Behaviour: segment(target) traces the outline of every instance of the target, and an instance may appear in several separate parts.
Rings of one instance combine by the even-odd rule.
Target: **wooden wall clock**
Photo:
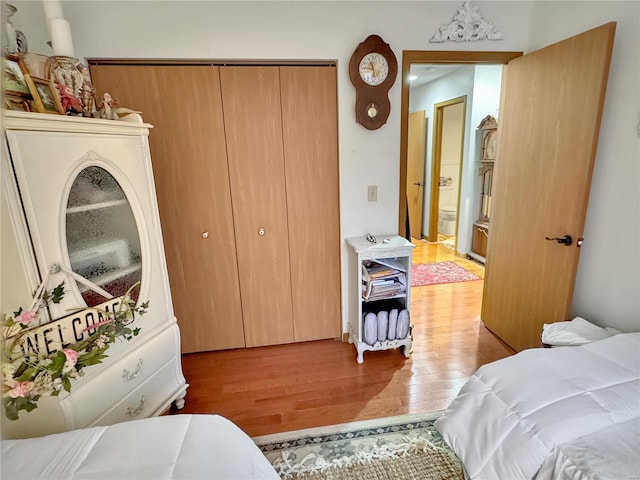
[[[390,102],[388,98],[388,92],[395,82],[397,71],[397,59],[388,44],[384,42],[379,35],[369,35],[356,49],[351,57],[349,68],[350,79],[356,90],[356,122],[371,130],[376,130],[386,123],[390,110]]]

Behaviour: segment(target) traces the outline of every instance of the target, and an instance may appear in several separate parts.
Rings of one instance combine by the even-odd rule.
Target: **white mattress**
[[[436,423],[436,427],[463,462],[466,474],[473,479],[532,479],[547,457],[559,446],[599,432],[615,425],[621,425],[640,418],[640,333],[623,334],[582,346],[527,350],[511,357],[483,366],[468,380],[442,417]]]
[[[228,419],[215,415],[173,415],[137,420],[104,427],[95,427],[25,440],[2,440],[1,476],[3,480],[16,479],[222,479],[278,479],[276,472],[251,439]]]

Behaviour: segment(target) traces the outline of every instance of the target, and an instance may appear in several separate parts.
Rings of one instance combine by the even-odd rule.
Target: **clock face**
[[[385,57],[379,53],[373,52],[364,56],[360,62],[359,67],[359,73],[362,80],[369,85],[376,86],[384,82],[388,75],[389,71],[388,63]]]

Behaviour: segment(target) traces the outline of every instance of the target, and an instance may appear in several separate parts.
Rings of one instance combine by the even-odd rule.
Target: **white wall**
[[[622,79],[621,60],[637,62],[639,41],[630,30],[638,31],[637,16],[630,18],[636,7],[601,2],[571,2],[572,8],[559,6],[559,14],[549,14],[557,2],[482,1],[478,3],[485,18],[493,22],[504,35],[504,40],[435,44],[428,41],[441,24],[449,23],[462,2],[409,1],[351,2],[330,1],[256,2],[172,1],[96,1],[63,1],[64,16],[70,21],[77,57],[257,59],[332,59],[338,62],[338,92],[341,231],[342,237],[396,231],[398,219],[400,104],[401,80],[397,80],[390,92],[392,110],[387,124],[377,131],[369,131],[355,123],[354,107],[355,93],[348,77],[348,61],[356,46],[370,34],[377,33],[390,45],[401,63],[403,50],[474,50],[522,51],[554,37],[560,38],[619,16],[625,33],[619,40],[612,71],[614,85],[620,82],[637,96],[637,87]],[[28,38],[31,51],[50,54],[46,41],[44,14],[33,7],[35,2],[15,1],[21,28]],[[617,181],[623,179],[626,186],[638,167],[619,160],[621,173],[601,179],[595,189],[602,204],[597,210],[617,211],[618,199],[607,198],[605,192],[619,192]],[[629,109],[618,96],[609,103],[605,120],[611,123],[604,136],[615,135],[615,130],[635,131],[636,117],[632,125],[611,115],[615,108]],[[594,269],[585,270],[581,263],[576,308],[586,315],[596,306],[581,293],[592,280],[586,278]],[[630,286],[620,293],[612,292],[612,299],[629,318],[633,312],[637,323],[638,304],[626,295]],[[343,309],[345,322],[351,295],[346,290],[346,249],[343,245]],[[610,246],[609,237],[596,239],[594,234],[593,247],[582,254],[603,255],[597,250]],[[597,265],[607,279],[617,276],[617,266],[598,260]],[[635,234],[635,244],[631,250],[630,240],[625,240],[624,249],[637,256],[637,227],[624,230],[625,234]],[[378,202],[366,202],[367,185],[378,185]],[[589,216],[590,225],[602,219],[603,215]],[[538,31],[530,33],[531,21]],[[637,193],[626,198],[637,201]],[[552,33],[545,35],[540,24]],[[603,144],[612,145],[606,137]],[[633,286],[638,290],[637,276]],[[633,280],[628,272],[624,278]]]
[[[640,123],[640,1],[612,2],[537,2],[532,16],[530,49],[536,49],[610,21],[618,21],[617,25],[597,153],[594,169],[584,235],[585,242],[581,252],[573,303],[573,313],[603,326],[611,326],[626,331],[640,331],[640,135],[638,131]]]

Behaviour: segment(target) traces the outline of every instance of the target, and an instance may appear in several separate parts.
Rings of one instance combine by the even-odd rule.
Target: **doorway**
[[[614,21],[524,55],[512,52],[513,57],[496,63],[508,63],[508,80],[501,82],[501,118],[498,123],[499,155],[494,187],[491,229],[487,250],[487,290],[483,296],[481,318],[488,328],[516,350],[538,346],[543,323],[569,319],[581,242],[571,242],[583,234],[587,205],[616,26]],[[435,59],[435,63],[454,63],[455,52],[403,52],[401,128],[400,191],[405,190],[406,120],[409,102],[409,69],[412,62]],[[405,219],[406,199],[399,197],[399,232]],[[477,52],[471,56],[482,59],[493,54]],[[531,85],[536,85],[535,101],[532,101]],[[548,119],[554,116],[551,135]],[[567,178],[571,179],[571,188],[567,188]],[[565,162],[569,151],[572,161]],[[467,57],[467,63],[476,63]]]
[[[442,242],[456,250],[457,223],[463,167],[466,113],[466,95],[435,104],[434,109],[434,133],[432,171],[431,177],[430,224],[428,239],[432,242]]]
[[[459,188],[463,182],[479,184],[472,148],[461,146],[476,140],[476,128],[484,116],[498,112],[484,110],[473,117],[473,99],[486,96],[484,92],[455,91],[457,82],[448,79],[466,75],[473,77],[475,68],[492,66],[498,71],[510,60],[521,55],[517,52],[449,52],[405,51],[403,55],[402,76],[400,190],[408,195],[400,197],[399,231],[404,233],[411,182],[408,178],[409,120],[413,112],[422,110],[426,112],[428,122],[425,178],[424,239],[412,228],[409,232],[416,247],[413,256],[414,265],[427,264],[435,270],[456,271],[468,279],[474,273],[481,281],[455,281],[447,284],[412,287],[412,303],[419,303],[423,297],[453,305],[468,301],[480,306],[483,290],[484,266],[457,252],[470,251],[472,225],[478,212],[465,199],[461,200]],[[462,141],[462,128],[458,128],[458,144],[457,149],[459,181],[456,189],[440,190],[440,176],[452,176],[451,187],[454,175],[441,175],[444,167],[433,159],[442,156],[435,151],[442,148],[442,140],[436,140],[436,132],[442,129],[442,120],[449,109],[464,107],[465,135]],[[455,206],[455,220],[448,219],[450,229],[444,231],[452,232],[453,246],[438,241],[437,234],[441,195],[449,206]],[[428,92],[429,86],[412,84],[408,74],[419,74],[426,70],[433,85],[438,85],[438,78],[443,83],[437,94]],[[465,156],[466,148],[467,164],[463,170],[459,160]],[[461,226],[458,221],[462,215],[467,219],[468,225]],[[414,93],[421,86],[423,91],[411,96],[412,88]],[[468,235],[468,250],[462,237]],[[480,316],[480,308],[476,307],[475,315]],[[446,192],[454,198],[439,194]],[[445,178],[443,187],[449,182]]]
[[[465,52],[443,51],[404,51],[402,61],[401,126],[400,151],[400,172],[398,230],[401,234],[407,234],[408,203],[406,194],[408,186],[407,177],[408,130],[409,128],[410,96],[411,82],[409,78],[412,65],[426,64],[438,67],[446,67],[469,65],[505,65],[511,60],[522,55],[522,52]],[[425,191],[428,186],[430,182],[425,182]]]

